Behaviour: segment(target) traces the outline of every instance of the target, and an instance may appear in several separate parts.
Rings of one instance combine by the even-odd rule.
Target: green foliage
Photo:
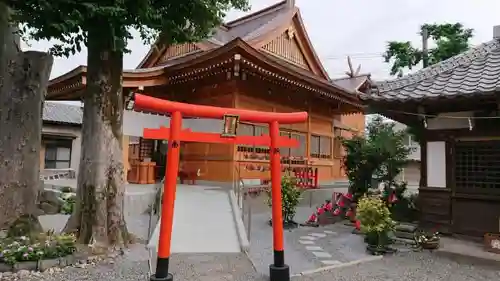
[[[405,145],[405,141],[408,136],[406,130],[397,130],[394,128],[395,124],[391,122],[386,122],[380,117],[376,117],[367,125],[366,136],[358,135],[351,138],[342,138],[342,144],[346,151],[343,161],[343,166],[349,180],[349,187],[354,196],[355,200],[365,194],[371,188],[375,188],[378,186],[373,186],[374,180],[380,182],[385,182],[387,186],[391,186],[395,184],[395,177],[400,173],[407,162],[407,158],[413,149]]]
[[[363,197],[358,201],[356,212],[357,218],[360,222],[362,232],[367,235],[370,240],[373,240],[368,244],[375,245],[387,244],[386,237],[387,237],[387,233],[393,230],[395,226],[395,222],[392,220],[390,211],[384,201],[378,197]],[[374,242],[373,238],[377,238]],[[380,238],[384,238],[383,242]]]
[[[469,41],[473,35],[473,30],[465,28],[460,22],[453,24],[425,24],[421,26],[420,34],[422,35],[423,30],[427,29],[429,38],[435,43],[435,47],[428,50],[428,59],[429,65],[445,60],[463,52],[469,48]],[[387,63],[392,62],[390,75],[395,75],[397,74],[402,75],[402,70],[406,68],[411,69],[422,61],[423,57],[422,50],[416,47],[413,47],[410,41],[403,42],[395,41],[389,41],[386,52],[383,57]]]
[[[285,223],[289,222],[293,222],[294,217],[296,213],[296,208],[300,201],[301,197],[302,191],[297,185],[295,179],[289,176],[283,176],[281,182],[281,191],[282,207],[283,219]],[[268,196],[267,201],[268,206],[272,207],[271,187],[266,191]]]
[[[394,183],[394,187],[388,186],[384,186],[384,192],[382,197],[385,202],[388,202],[390,195],[394,192],[397,201],[391,204],[388,204],[388,207],[391,213],[392,218],[396,221],[401,222],[414,222],[418,220],[418,205],[417,201],[418,197],[418,194],[406,194],[407,188],[407,182],[401,182],[399,183]]]
[[[76,251],[76,237],[71,234],[56,234],[52,231],[48,232],[30,236],[9,237],[0,241],[0,262],[11,264],[23,261],[36,261],[44,259],[52,259],[69,255]]]
[[[74,207],[76,203],[76,196],[65,196],[67,197],[62,197],[62,199],[64,202],[62,206],[61,207],[61,213],[65,214],[70,215],[73,213]]]
[[[80,51],[83,46],[87,44],[87,35],[90,30],[97,30],[102,37],[102,41],[111,41],[110,51],[126,51],[127,40],[132,38],[130,31],[132,27],[139,31],[142,39],[148,44],[159,38],[159,44],[172,44],[182,42],[197,41],[204,38],[213,31],[215,27],[221,24],[227,10],[231,8],[248,9],[248,0],[215,0],[211,1],[201,0],[180,1],[124,0],[117,1],[87,0],[78,1],[70,0],[3,0],[15,11],[12,20],[22,24],[22,31],[24,35],[35,40],[56,40],[60,42],[52,47],[51,52],[56,55],[68,56]]]

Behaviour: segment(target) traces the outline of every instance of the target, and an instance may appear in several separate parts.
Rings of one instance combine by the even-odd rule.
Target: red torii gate
[[[164,183],[164,190],[159,239],[157,263],[155,274],[151,276],[150,281],[173,281],[173,276],[169,272],[169,262],[176,187],[178,168],[179,170],[180,141],[257,145],[270,147],[272,214],[274,260],[270,268],[270,281],[290,281],[290,273],[289,266],[285,264],[284,256],[283,226],[281,192],[281,163],[279,147],[296,147],[300,144],[295,140],[280,136],[279,129],[279,124],[289,124],[305,122],[308,116],[307,112],[285,113],[264,112],[229,108],[225,108],[179,103],[138,94],[134,94],[134,109],[160,113],[171,113],[170,128],[162,127],[158,129],[144,129],[144,138],[168,140],[166,175]],[[182,130],[182,115],[186,116],[217,119],[224,118],[224,126],[222,134],[193,132],[189,130]],[[269,136],[236,136],[236,130],[239,121],[245,121],[269,124]]]

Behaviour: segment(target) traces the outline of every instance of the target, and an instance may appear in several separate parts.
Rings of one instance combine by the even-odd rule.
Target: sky
[[[361,65],[361,73],[371,73],[374,79],[389,79],[389,66],[381,57],[388,41],[411,41],[417,46],[421,46],[421,40],[417,33],[420,25],[424,23],[462,22],[466,27],[475,29],[475,35],[472,41],[473,46],[492,39],[493,26],[500,25],[498,14],[500,10],[500,1],[496,0],[379,0],[375,1],[359,0],[340,1],[324,0],[296,0],[296,4],[299,8],[310,38],[322,62],[332,78],[341,77],[348,69],[346,56],[350,54],[354,67]],[[67,72],[80,65],[85,65],[87,53],[84,49],[82,52],[68,58],[56,58],[51,75],[54,78]],[[133,52],[124,56],[124,66],[127,70],[135,68],[147,53],[149,46],[144,45],[138,37],[129,42],[128,48]],[[45,41],[25,43],[24,49],[39,50],[46,51],[53,43]],[[250,12],[258,10],[278,2],[280,0],[250,0],[252,8]],[[249,13],[240,11],[229,11],[226,19],[231,20]]]

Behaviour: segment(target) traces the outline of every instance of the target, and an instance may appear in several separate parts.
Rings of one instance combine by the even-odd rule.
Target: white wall
[[[446,143],[443,141],[432,141],[427,143],[427,186],[429,187],[446,188],[447,183],[446,174]],[[427,119],[427,130],[460,129],[474,127],[474,120],[466,117],[473,117],[473,112],[469,111],[465,112],[451,112],[439,114],[436,118]]]
[[[427,142],[427,154],[426,152],[427,160],[427,186],[430,187],[446,188],[446,143],[443,141],[435,141],[431,142]]]

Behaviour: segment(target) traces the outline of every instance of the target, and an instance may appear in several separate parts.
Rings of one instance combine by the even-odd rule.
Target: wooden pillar
[[[122,138],[122,147],[123,167],[124,171],[123,172],[124,178],[124,182],[127,183],[127,175],[130,168],[129,157],[129,136],[123,135]]]
[[[40,150],[40,171],[43,171],[45,167],[45,144],[42,140]]]
[[[308,115],[306,127],[307,128],[306,143],[306,156],[309,160],[310,156],[311,134],[311,115],[312,111],[311,106],[309,101],[308,110]]]

